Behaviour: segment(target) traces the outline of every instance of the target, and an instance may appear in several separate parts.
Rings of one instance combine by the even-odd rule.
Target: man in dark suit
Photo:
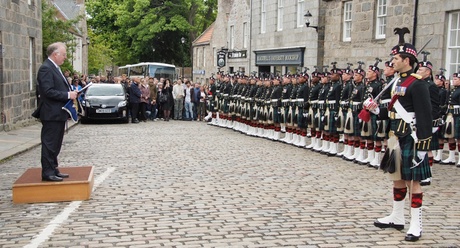
[[[48,45],[47,52],[48,57],[43,63],[39,69],[37,77],[41,104],[39,106],[39,117],[42,123],[41,137],[42,149],[41,153],[42,177],[42,181],[61,181],[70,175],[61,173],[58,169],[58,162],[57,158],[60,152],[62,144],[66,122],[69,117],[68,113],[62,109],[69,99],[75,100],[78,95],[76,91],[71,91],[71,87],[60,70],[59,66],[63,64],[66,58],[66,44],[59,42]]]

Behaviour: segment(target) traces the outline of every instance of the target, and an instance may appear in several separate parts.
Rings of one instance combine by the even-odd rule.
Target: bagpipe
[[[80,101],[78,101],[78,95],[77,96],[77,98],[73,100],[70,100],[61,108],[69,114],[70,119],[76,123],[77,121],[78,123],[78,111],[76,110],[80,109],[83,110],[83,108]],[[93,84],[91,81],[90,83],[86,85],[86,86],[79,90],[77,90],[77,94],[83,93],[82,92],[84,91]]]

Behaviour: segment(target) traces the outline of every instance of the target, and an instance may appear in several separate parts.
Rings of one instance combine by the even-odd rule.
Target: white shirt
[[[181,98],[184,97],[184,89],[183,84],[177,84],[173,86],[173,99]]]

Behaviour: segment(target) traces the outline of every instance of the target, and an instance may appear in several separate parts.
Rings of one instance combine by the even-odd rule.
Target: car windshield
[[[87,96],[122,96],[125,94],[121,85],[103,85],[105,86],[99,85],[94,85],[90,87],[89,87],[86,93]]]

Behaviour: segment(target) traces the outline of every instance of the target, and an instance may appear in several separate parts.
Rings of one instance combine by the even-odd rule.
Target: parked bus
[[[173,80],[177,79],[176,75],[176,68],[174,65],[162,63],[150,62],[145,62],[141,63],[129,65],[118,67],[118,75],[126,74],[129,77],[146,77],[144,76],[150,77],[154,77],[158,79],[163,78],[169,78]]]

